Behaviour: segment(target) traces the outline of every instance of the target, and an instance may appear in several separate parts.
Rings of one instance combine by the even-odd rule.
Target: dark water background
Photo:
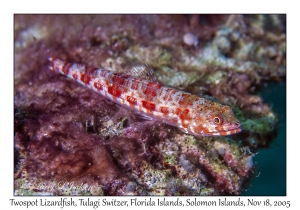
[[[255,174],[251,181],[251,182],[246,191],[243,192],[242,195],[249,196],[259,195],[260,196],[286,196],[286,83],[270,83],[262,90],[261,95],[264,101],[272,106],[273,111],[278,114],[279,120],[279,130],[278,134],[274,140],[269,144],[268,148],[263,148],[258,150],[258,154],[254,157],[254,161],[257,167]]]

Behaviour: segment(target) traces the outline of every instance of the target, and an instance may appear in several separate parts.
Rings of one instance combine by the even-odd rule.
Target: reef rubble
[[[246,182],[251,178],[255,170],[253,159],[256,149],[267,146],[276,134],[278,118],[269,104],[265,103],[258,93],[265,82],[286,80],[286,52],[285,15],[14,15],[14,46],[15,50],[14,91],[14,119],[15,175],[14,179],[15,195],[207,195],[240,195]],[[242,132],[233,136],[219,137],[197,137],[185,134],[178,129],[159,122],[146,121],[135,114],[64,76],[50,71],[48,58],[50,54],[67,61],[85,64],[94,67],[101,67],[120,72],[143,59],[152,66],[160,83],[229,105],[242,124]]]

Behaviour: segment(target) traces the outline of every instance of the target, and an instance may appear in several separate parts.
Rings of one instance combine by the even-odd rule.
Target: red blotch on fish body
[[[180,116],[181,119],[184,123],[184,120],[190,120],[189,110],[188,109],[184,109],[179,116]]]
[[[125,80],[125,77],[121,76],[118,74],[112,77],[112,82],[117,85],[123,85]]]
[[[91,77],[90,79],[90,75],[86,73],[87,74],[82,74],[80,79],[83,83],[84,81],[84,84],[89,84]]]
[[[182,98],[181,99],[178,103],[180,105],[184,107],[188,106],[192,106],[195,101],[199,99],[195,96],[190,94],[183,93],[185,94],[182,94]]]
[[[180,108],[176,108],[175,114],[178,116],[180,116],[181,112],[182,114],[182,109]]]
[[[144,93],[146,96],[148,100],[152,100],[157,94],[157,92],[161,87],[162,86],[158,83],[154,83],[150,82],[147,85],[147,86],[144,92]]]
[[[209,134],[210,132],[208,128],[204,128],[204,127],[200,125],[194,128],[195,132],[199,133],[203,132],[205,134]]]
[[[169,108],[167,107],[161,106],[163,107],[159,107],[161,108],[159,109],[161,113],[163,113],[165,115],[169,114]]]
[[[156,109],[156,105],[153,103],[143,100],[142,101],[142,106],[148,110],[150,111],[154,111]]]
[[[176,112],[176,115],[180,118],[182,126],[185,128],[187,128],[189,123],[191,119],[191,117],[189,113],[190,111],[187,109],[185,109],[177,108],[175,114]]]
[[[63,73],[67,75],[69,72],[69,68],[73,65],[71,63],[67,63],[63,66],[62,71]]]
[[[81,75],[81,81],[85,83],[83,84],[89,84],[92,76],[91,76],[94,71],[98,69],[99,68],[85,67],[85,74]]]
[[[122,93],[122,92],[118,85],[116,85],[112,84],[112,85],[108,87],[108,93],[115,97],[120,97]]]
[[[103,89],[103,85],[98,82],[94,82],[94,86],[98,91],[99,89],[99,91]]]
[[[135,105],[137,104],[137,99],[136,98],[131,96],[127,96],[126,99],[130,104]]]

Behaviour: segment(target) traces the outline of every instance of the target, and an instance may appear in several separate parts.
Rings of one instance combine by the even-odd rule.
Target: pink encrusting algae
[[[147,119],[157,120],[180,128],[184,132],[192,135],[201,136],[222,136],[235,134],[241,131],[240,124],[229,106],[224,105],[193,95],[189,93],[172,88],[163,86],[159,83],[150,79],[122,73],[117,73],[101,68],[91,68],[81,64],[72,63],[68,63],[54,57],[48,58],[52,62],[51,69],[56,72],[59,72],[75,80],[81,84],[97,92],[115,102],[132,110]]]

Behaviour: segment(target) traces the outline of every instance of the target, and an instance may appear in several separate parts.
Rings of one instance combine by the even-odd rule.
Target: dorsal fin
[[[152,68],[147,64],[143,64],[141,65],[136,65],[129,69],[128,74],[129,74],[136,77],[142,78],[148,80],[152,82],[157,82],[157,79]]]
[[[158,81],[154,73],[154,71],[151,65],[148,64],[145,59],[139,59],[139,62],[130,67],[126,74],[128,74],[132,76],[142,78],[148,80],[152,82],[158,82]]]

